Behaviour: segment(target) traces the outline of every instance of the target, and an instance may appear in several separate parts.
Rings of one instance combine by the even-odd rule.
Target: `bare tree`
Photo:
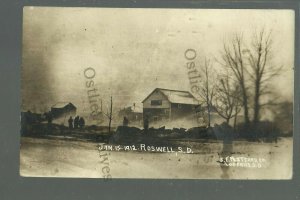
[[[221,54],[222,61],[219,62],[221,65],[231,70],[239,85],[242,98],[242,102],[244,113],[244,117],[245,125],[247,125],[250,123],[249,114],[249,110],[248,89],[246,83],[246,70],[245,57],[244,57],[242,52],[243,38],[241,35],[236,34],[229,44],[225,42],[224,42],[223,46],[223,50]]]
[[[264,105],[260,101],[261,97],[266,94],[270,94],[270,90],[268,89],[269,81],[273,78],[278,75],[282,68],[282,66],[276,66],[272,65],[271,60],[271,50],[272,46],[271,31],[268,32],[267,33],[263,27],[258,34],[256,32],[253,36],[251,44],[251,48],[243,51],[248,55],[249,69],[247,71],[252,82],[254,87],[253,111],[253,121],[255,125],[259,120],[261,107]]]
[[[207,108],[208,126],[209,128],[211,125],[211,116],[212,102],[215,95],[215,83],[214,85],[215,78],[214,74],[215,74],[213,70],[212,65],[209,59],[205,58],[204,63],[204,65],[202,69],[203,76],[203,80],[199,88],[199,94],[205,104],[206,104]]]
[[[237,115],[240,112],[241,108],[241,103],[240,94],[241,92],[239,88],[239,85],[231,81],[230,80],[229,74],[227,72],[227,74],[223,76],[220,80],[220,84],[218,86],[216,90],[216,95],[214,101],[214,106],[216,111],[221,117],[225,119],[227,124],[229,124],[230,119],[234,117],[234,126],[235,128]]]
[[[108,129],[109,127],[109,134],[111,131],[111,124],[113,117],[113,112],[112,114],[113,110],[113,102],[112,97],[111,95],[110,102],[110,106],[109,111],[108,109],[106,114],[105,112],[105,115],[108,119],[109,120],[109,124]]]

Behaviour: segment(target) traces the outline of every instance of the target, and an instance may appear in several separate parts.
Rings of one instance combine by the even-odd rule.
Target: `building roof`
[[[68,102],[59,102],[57,103],[50,108],[63,108],[67,106],[68,105],[70,105],[74,107],[75,108],[76,108],[72,103]]]
[[[158,90],[159,91],[167,98],[169,102],[174,103],[182,104],[199,105],[199,101],[188,91],[173,90],[160,88],[157,88],[151,92],[142,102],[143,102],[156,91]]]

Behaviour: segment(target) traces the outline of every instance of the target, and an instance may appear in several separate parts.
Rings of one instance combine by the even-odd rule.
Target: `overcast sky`
[[[22,92],[23,102],[23,110],[34,109],[40,110],[49,107],[57,102],[73,102],[78,108],[79,112],[89,112],[87,100],[87,89],[85,85],[84,69],[91,67],[96,70],[95,82],[100,95],[104,102],[108,100],[110,95],[113,95],[115,107],[122,107],[130,105],[134,102],[139,103],[156,87],[184,90],[190,89],[184,55],[185,49],[194,48],[197,52],[197,62],[201,63],[202,59],[206,56],[218,56],[224,39],[235,33],[243,33],[244,38],[249,38],[255,29],[259,29],[263,26],[272,30],[273,39],[274,63],[278,65],[284,65],[284,71],[273,83],[285,98],[292,99],[293,93],[294,35],[294,12],[290,10],[224,10],[202,9],[149,9],[83,8],[61,8],[25,7],[24,11],[23,34]]]

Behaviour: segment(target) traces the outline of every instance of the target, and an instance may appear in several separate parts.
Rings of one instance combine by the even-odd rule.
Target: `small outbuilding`
[[[143,108],[140,106],[136,105],[136,103],[132,103],[134,104],[131,106],[124,107],[124,108],[120,110],[118,114],[121,119],[124,117],[129,118],[127,119],[131,122],[141,122],[143,115]]]
[[[66,116],[72,116],[76,115],[76,111],[77,109],[72,103],[60,102],[58,103],[57,103],[51,107],[51,114],[53,118],[65,117]]]

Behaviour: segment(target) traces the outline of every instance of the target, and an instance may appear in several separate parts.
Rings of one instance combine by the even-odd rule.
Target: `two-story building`
[[[145,120],[146,116],[150,121],[168,120],[172,120],[184,117],[195,114],[197,109],[199,109],[199,103],[195,97],[191,93],[187,91],[172,90],[168,89],[156,88],[142,101],[143,105],[143,116]]]

